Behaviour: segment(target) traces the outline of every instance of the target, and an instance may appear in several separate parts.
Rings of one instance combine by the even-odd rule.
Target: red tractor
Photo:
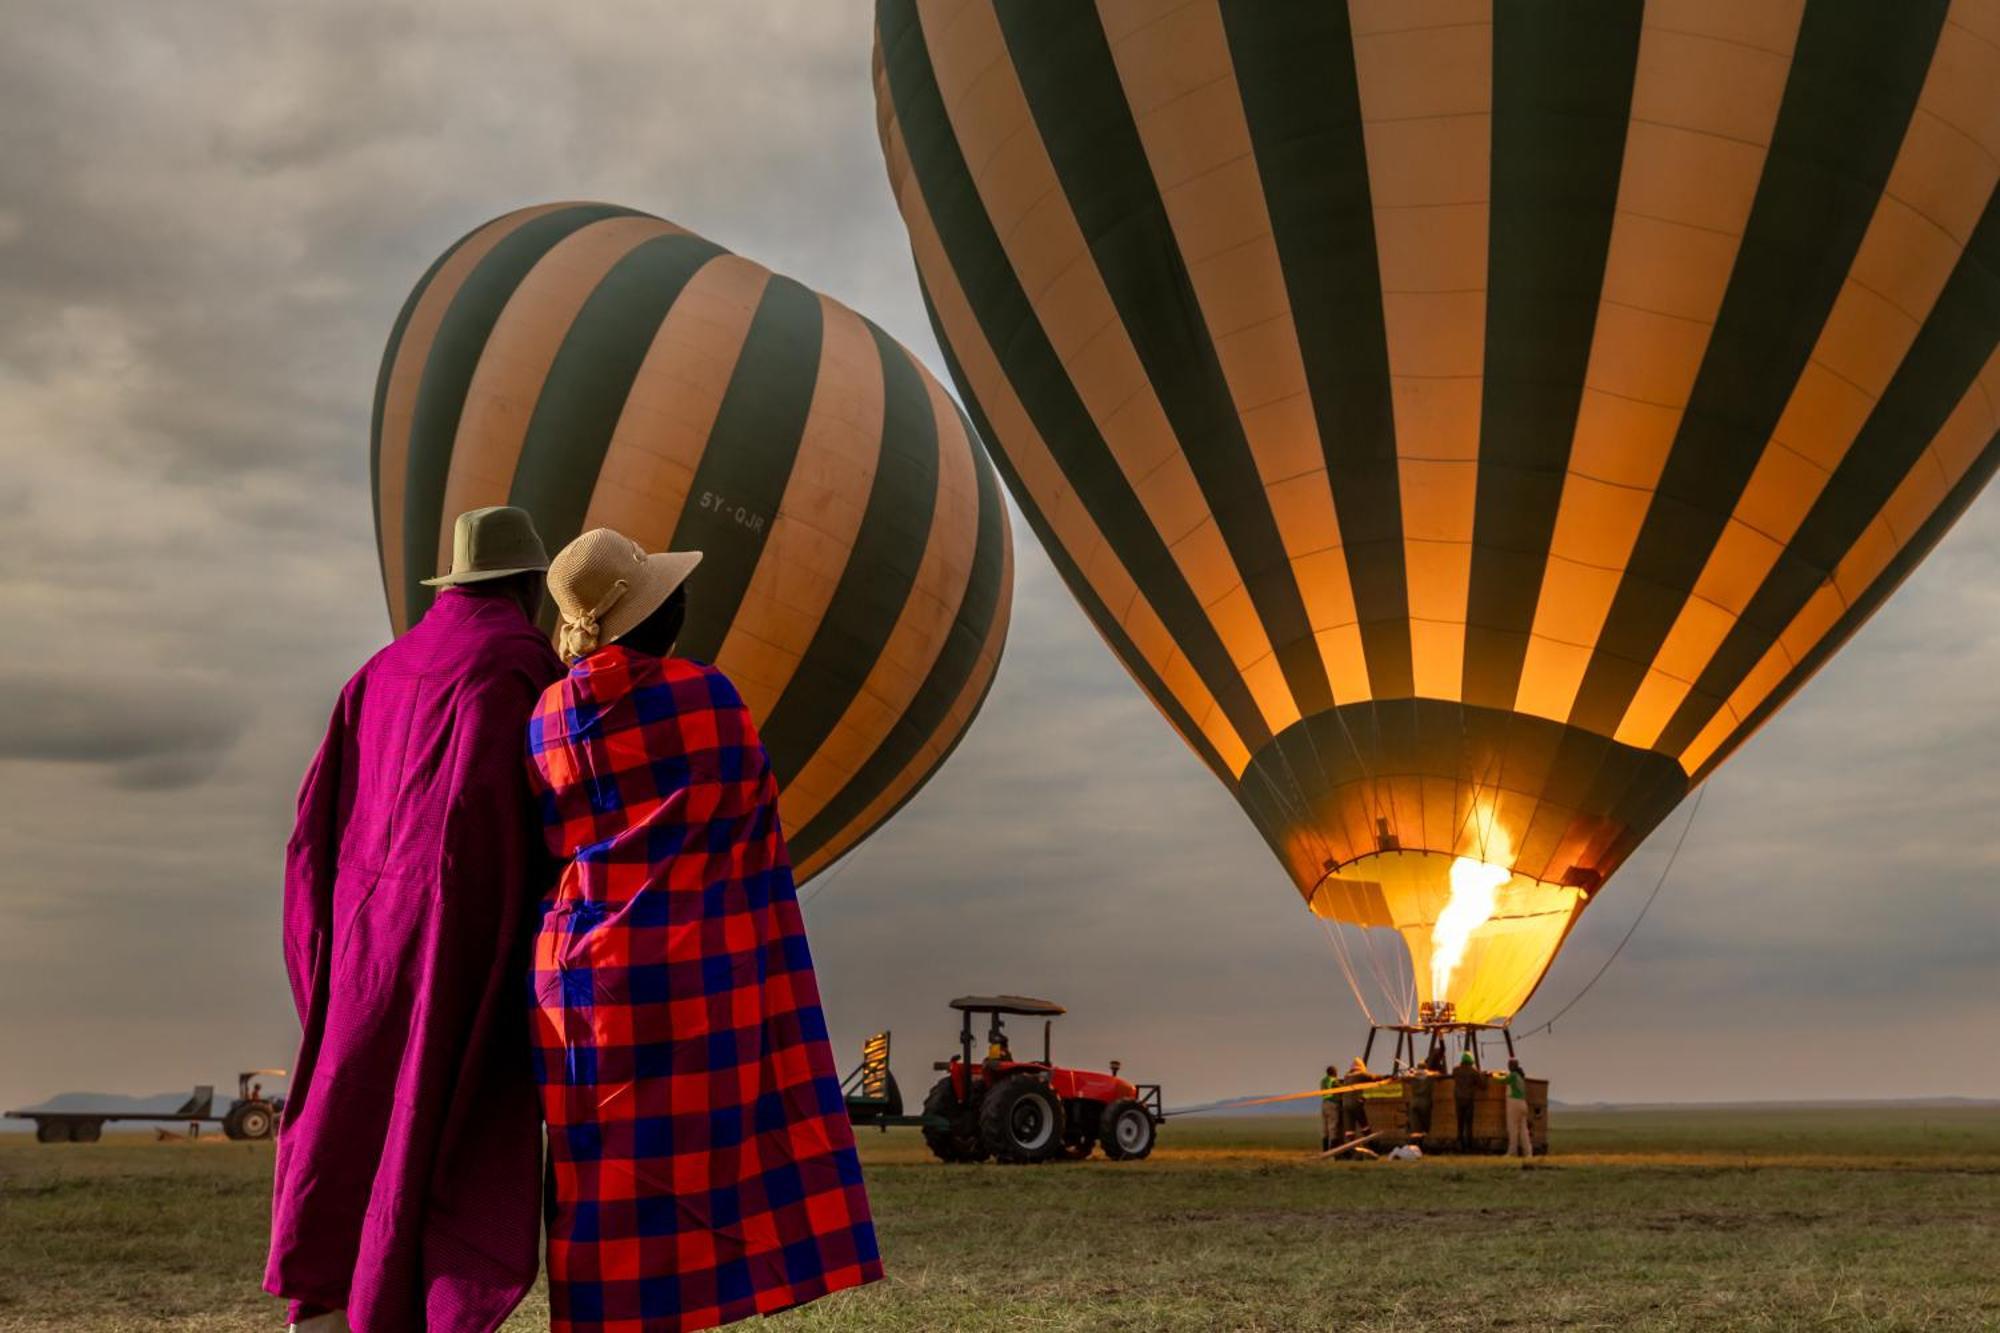
[[[849,1112],[856,1125],[918,1124],[932,1153],[945,1162],[975,1162],[990,1158],[1007,1163],[1086,1159],[1099,1146],[1113,1160],[1142,1159],[1151,1153],[1163,1118],[1159,1085],[1136,1085],[1119,1077],[1115,1062],[1109,1074],[1055,1067],[1050,1056],[1050,1022],[1067,1011],[1049,1001],[1017,996],[971,996],[949,1002],[962,1015],[959,1056],[933,1066],[944,1074],[926,1096],[921,1117],[904,1117],[899,1092],[887,1068],[888,1036],[880,1033],[864,1045],[864,1065],[850,1078]],[[1002,1017],[1043,1018],[1044,1047],[1040,1061],[1015,1059]],[[974,1014],[987,1018],[985,1058],[974,1060]]]

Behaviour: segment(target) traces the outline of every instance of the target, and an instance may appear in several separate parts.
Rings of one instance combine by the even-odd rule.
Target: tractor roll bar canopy
[[[948,1002],[951,1008],[967,1013],[978,1012],[991,1012],[1009,1015],[1051,1017],[1066,1014],[1065,1008],[1050,1001],[1022,996],[1003,995],[999,996],[969,996],[956,998]]]

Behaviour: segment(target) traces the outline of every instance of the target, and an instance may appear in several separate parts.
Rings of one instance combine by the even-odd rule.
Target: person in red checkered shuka
[[[544,694],[529,725],[529,752],[550,848],[565,864],[536,938],[533,976],[538,1074],[551,1149],[546,1253],[554,1329],[648,1333],[699,1329],[782,1310],[883,1275],[870,1210],[827,1034],[777,810],[778,790],[765,749],[735,687],[713,666],[673,656],[699,552],[648,554],[626,536],[600,528],[573,541],[552,562],[548,584],[563,618],[558,645],[571,670]]]

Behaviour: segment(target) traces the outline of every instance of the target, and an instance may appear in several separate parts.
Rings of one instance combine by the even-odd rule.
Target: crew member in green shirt
[[[1531,1159],[1534,1151],[1530,1129],[1526,1079],[1518,1060],[1509,1059],[1506,1084],[1505,1116],[1509,1157],[1517,1154],[1524,1159]]]
[[[1336,1144],[1339,1099],[1337,1091],[1340,1082],[1334,1065],[1328,1065],[1319,1086],[1323,1090],[1322,1105],[1322,1153],[1330,1151]]]

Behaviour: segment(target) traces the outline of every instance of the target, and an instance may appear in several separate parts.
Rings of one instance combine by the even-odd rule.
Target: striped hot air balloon
[[[662,219],[611,205],[571,203],[519,209],[470,232],[426,271],[394,323],[378,381],[371,446],[378,546],[391,620],[400,633],[431,603],[420,581],[449,565],[453,517],[478,506],[508,502],[530,510],[552,550],[591,527],[615,527],[650,549],[702,549],[706,554],[679,647],[729,673],[757,719],[781,785],[781,816],[801,881],[832,863],[902,806],[942,763],[978,713],[1002,652],[1011,603],[1012,557],[1008,519],[991,466],[949,395],[901,345],[845,306]]]
[[[1462,1020],[1505,1019],[1524,1003],[1589,897],[1657,823],[1824,663],[1932,547],[1994,471],[2000,313],[2000,5],[1936,0],[1351,0],[1116,0],[1056,5],[957,0],[878,0],[875,72],[883,153],[950,368],[1018,503],[1105,639],[1188,744],[1232,791],[1322,917],[1401,932],[1413,978],[1401,1001],[1453,1001]]]

